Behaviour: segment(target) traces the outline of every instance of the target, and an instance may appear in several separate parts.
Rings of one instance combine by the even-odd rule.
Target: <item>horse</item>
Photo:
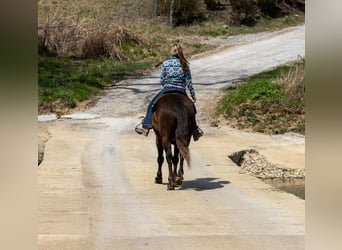
[[[169,190],[174,190],[176,186],[180,186],[182,184],[184,172],[183,167],[184,159],[185,159],[189,168],[191,167],[189,146],[193,132],[195,128],[195,116],[196,112],[194,103],[186,95],[179,93],[165,93],[157,100],[153,107],[152,114],[152,127],[156,136],[156,145],[158,152],[157,163],[158,161],[158,170],[155,178],[155,182],[162,185],[162,165],[164,161],[163,153],[165,150],[166,159],[168,166],[169,172],[167,188]],[[178,162],[180,163],[178,173],[177,170]],[[172,155],[172,146],[173,144],[174,151]]]

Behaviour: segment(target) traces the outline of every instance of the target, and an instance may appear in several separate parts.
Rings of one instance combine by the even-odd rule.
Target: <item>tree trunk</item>
[[[170,10],[169,25],[172,26],[173,26],[173,16],[174,8],[175,0],[171,0],[170,3]]]
[[[155,7],[154,5],[155,9],[155,16],[159,16],[159,12],[158,5],[159,0],[155,0]]]

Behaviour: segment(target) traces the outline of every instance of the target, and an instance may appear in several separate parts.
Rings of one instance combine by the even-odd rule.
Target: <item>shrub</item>
[[[284,7],[283,3],[282,2],[284,1],[274,0],[258,0],[258,5],[262,13],[270,17],[275,18],[281,17],[286,15],[290,12],[289,11],[288,9]]]
[[[256,0],[230,0],[232,11],[232,15],[233,21],[237,24],[241,24],[249,26],[254,26],[259,16],[259,11]]]
[[[305,0],[230,0],[232,11],[232,19],[235,24],[241,24],[249,26],[255,25],[260,16],[260,15],[273,18],[277,18],[285,16],[296,10],[305,11]]]
[[[225,9],[229,2],[229,0],[205,0],[205,4],[206,3],[208,9],[212,11]]]
[[[173,14],[173,20],[174,18],[173,25],[177,26],[185,24],[190,24],[196,21],[200,21],[204,19],[205,19],[205,15],[207,10],[207,6],[204,0],[175,0],[175,2]],[[170,10],[170,1],[168,0],[159,0],[159,5],[160,11],[162,15],[169,16]]]
[[[79,23],[72,24],[56,23],[58,24],[48,23],[38,29],[38,51],[40,55],[44,54],[57,55],[63,57],[90,58],[108,58],[121,61],[127,59],[121,51],[122,44],[126,42],[131,42],[140,45],[144,44],[145,40],[140,36],[123,27],[115,25],[100,26],[98,25],[91,25],[87,26]]]

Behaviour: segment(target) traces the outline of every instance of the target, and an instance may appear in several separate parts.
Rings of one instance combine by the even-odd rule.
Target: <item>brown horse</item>
[[[175,187],[182,184],[183,176],[184,172],[183,168],[184,158],[186,161],[189,168],[190,166],[190,159],[189,146],[192,135],[195,128],[195,108],[194,104],[186,95],[175,93],[166,93],[159,98],[153,107],[152,122],[153,129],[156,135],[156,144],[158,151],[158,156],[157,160],[158,164],[158,171],[154,182],[161,184],[162,182],[162,165],[164,161],[163,150],[165,152],[169,170],[168,185],[168,190],[174,190]],[[180,157],[180,163],[178,173],[177,171],[177,167],[179,160]],[[172,146],[173,144],[174,151],[172,155]]]

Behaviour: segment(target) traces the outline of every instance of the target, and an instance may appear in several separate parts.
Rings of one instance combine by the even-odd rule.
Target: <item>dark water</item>
[[[305,200],[305,179],[297,178],[292,178],[284,179],[276,178],[274,179],[265,179],[264,181],[269,184],[276,188],[286,192],[289,193],[291,193],[299,197],[300,198]]]

